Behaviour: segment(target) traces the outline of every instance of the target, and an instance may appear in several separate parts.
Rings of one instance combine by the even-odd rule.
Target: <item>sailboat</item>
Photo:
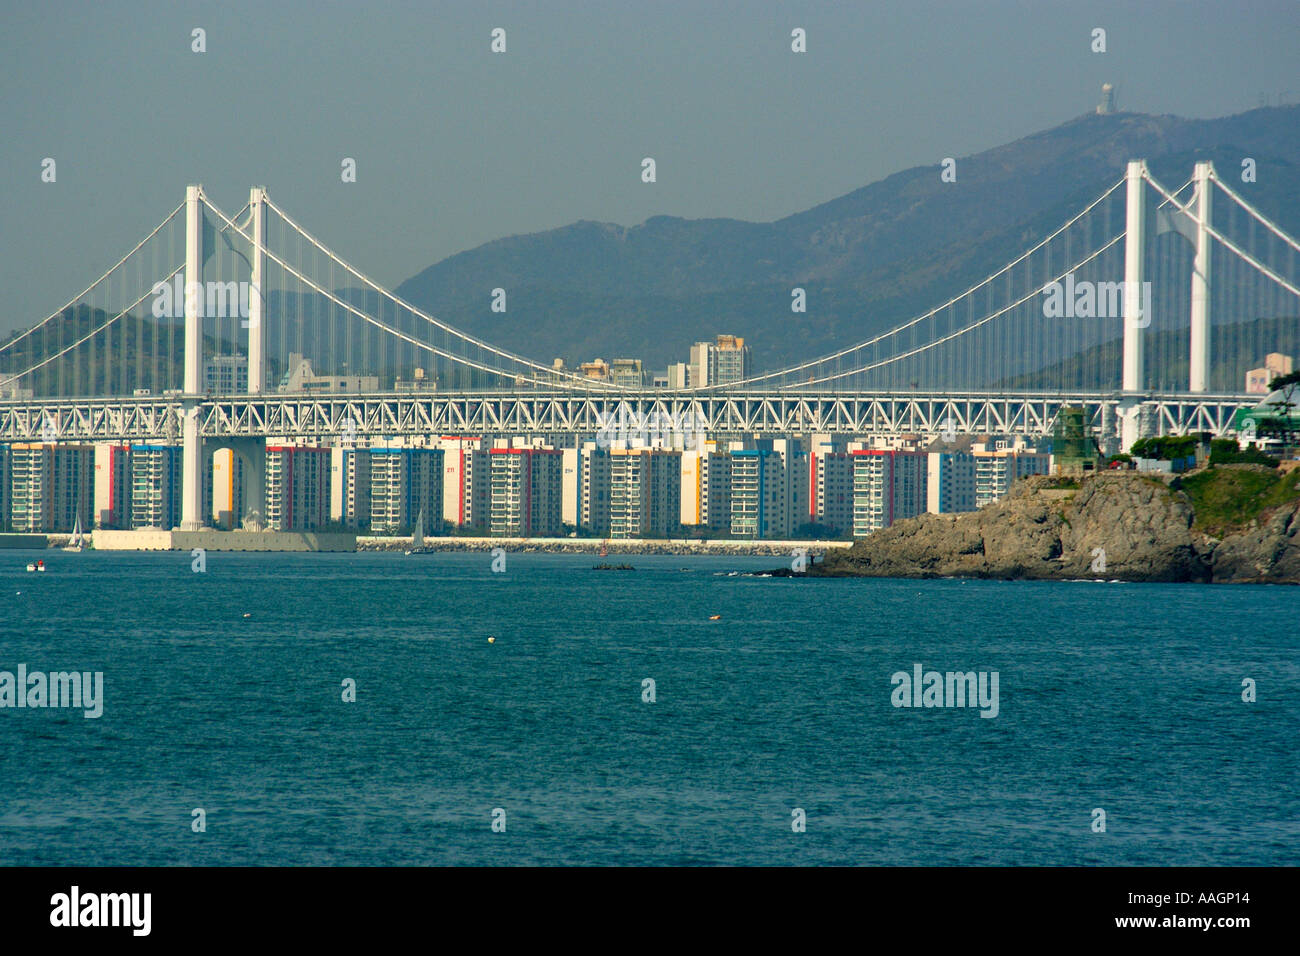
[[[70,542],[61,550],[73,552],[81,552],[84,548],[84,536],[81,523],[79,512],[76,517]]]
[[[435,549],[424,545],[424,513],[422,508],[418,513],[417,520],[412,535],[412,541],[411,548],[405,551],[405,555],[432,553]]]

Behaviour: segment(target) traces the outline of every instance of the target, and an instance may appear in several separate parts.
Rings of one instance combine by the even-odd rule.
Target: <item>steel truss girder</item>
[[[595,434],[605,422],[622,414],[631,421],[699,422],[709,434],[726,437],[824,432],[843,436],[973,434],[1042,436],[1050,432],[1060,407],[1081,404],[1098,427],[1108,407],[1115,423],[1119,407],[1141,405],[1158,434],[1226,433],[1237,410],[1255,406],[1259,396],[1177,393],[1136,395],[1084,393],[760,393],[752,395],[646,392],[638,393],[581,394],[537,391],[311,396],[285,394],[0,401],[0,442],[42,441],[175,441],[183,408],[197,405],[203,437],[275,437],[322,440],[348,435],[372,439],[459,434],[532,435]]]

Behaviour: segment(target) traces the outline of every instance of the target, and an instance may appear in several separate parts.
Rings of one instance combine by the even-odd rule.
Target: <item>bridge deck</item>
[[[533,435],[674,432],[727,436],[747,434],[775,435],[821,432],[843,435],[958,434],[1042,435],[1049,433],[1061,406],[1083,406],[1099,433],[1110,435],[1122,414],[1138,414],[1148,434],[1227,433],[1238,410],[1258,405],[1260,395],[1189,393],[1124,393],[828,392],[670,392],[662,390],[581,393],[532,389],[512,391],[345,394],[180,395],[0,401],[0,442],[45,441],[177,440],[183,411],[196,408],[203,437],[361,437],[463,434],[512,434]]]

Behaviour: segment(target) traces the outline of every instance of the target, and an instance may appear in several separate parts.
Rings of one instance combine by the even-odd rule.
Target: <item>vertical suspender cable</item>
[[[305,296],[310,293],[301,279],[297,279],[296,284],[298,292],[297,297],[296,322],[294,332],[294,351],[301,355],[303,354],[303,304]],[[299,276],[306,275],[303,271],[303,242],[301,236],[297,236],[297,272]]]
[[[291,374],[292,370],[288,364],[288,335],[290,280],[287,270],[281,267],[280,274],[282,278],[281,285],[279,316],[279,356],[286,374]],[[281,238],[284,243],[283,249],[285,260],[289,258],[289,252],[287,239],[288,231],[281,225]]]
[[[135,375],[131,386],[132,390],[142,387],[143,338],[144,316],[148,309],[142,306],[137,313],[136,318],[135,351]],[[139,254],[136,259],[137,273],[137,286],[145,288],[145,274],[143,254]],[[151,303],[152,299],[145,300]]]
[[[327,301],[323,303],[325,317],[328,328],[327,334],[330,374],[339,375],[338,360],[336,348],[335,309],[332,302]],[[335,283],[335,265],[332,258],[329,263],[329,288],[334,295],[339,296],[340,292]]]

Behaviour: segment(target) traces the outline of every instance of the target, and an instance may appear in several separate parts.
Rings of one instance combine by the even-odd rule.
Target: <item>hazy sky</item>
[[[363,271],[391,287],[440,258],[496,238],[592,219],[631,225],[657,214],[768,220],[796,212],[908,167],[970,154],[1055,125],[1095,107],[1103,80],[1117,84],[1120,109],[1211,118],[1255,108],[1262,92],[1300,102],[1300,2],[1087,2],[1065,0],[865,3],[737,2],[482,3],[294,2],[4,2],[0,3],[0,330],[33,323],[63,304],[128,250],[183,199],[185,184],[201,181],[216,202],[232,212],[245,202],[249,185],[265,185],[282,207]],[[639,161],[649,155],[657,161],[658,183],[642,184]],[[40,182],[42,158],[57,159],[57,183]],[[490,53],[490,31],[506,29],[507,53]],[[1107,53],[1090,51],[1092,28],[1107,29]],[[357,183],[340,182],[342,158],[357,160]],[[790,52],[793,28],[807,30],[807,53]],[[207,53],[191,52],[193,28],[206,30]]]

